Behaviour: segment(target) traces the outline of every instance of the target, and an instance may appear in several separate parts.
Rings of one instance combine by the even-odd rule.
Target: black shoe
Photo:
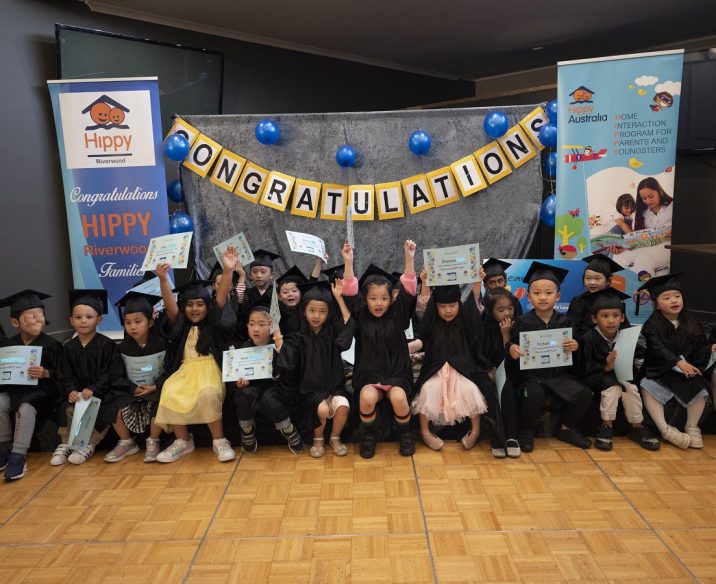
[[[363,424],[363,438],[359,449],[359,453],[362,458],[370,459],[370,458],[374,457],[376,448],[376,442],[375,429],[365,424]]]
[[[529,431],[523,431],[518,433],[518,439],[520,448],[522,452],[529,453],[533,451],[534,447],[534,433]]]
[[[27,470],[26,457],[22,454],[13,452],[9,456],[7,467],[4,474],[4,479],[7,481],[17,480],[23,478]]]
[[[415,454],[415,446],[413,438],[409,428],[405,430],[401,430],[399,440],[399,451],[400,455],[405,456],[411,456]]]
[[[291,452],[295,454],[302,454],[304,451],[304,443],[302,438],[299,432],[294,428],[291,432],[287,434],[282,432],[284,437],[287,441],[288,446]]]
[[[587,450],[592,446],[592,442],[577,430],[572,428],[559,429],[555,437],[559,440]]]
[[[607,451],[611,451],[613,447],[613,431],[612,426],[602,425],[598,430],[595,435],[595,444],[596,448],[602,450]]]
[[[660,450],[660,442],[650,431],[647,427],[641,426],[643,427],[633,427],[628,434],[628,438],[637,443],[643,448],[652,451]]]
[[[255,434],[255,430],[256,429],[252,428],[251,432],[248,433],[241,429],[241,447],[243,452],[248,454],[252,454],[256,452],[258,446]]]

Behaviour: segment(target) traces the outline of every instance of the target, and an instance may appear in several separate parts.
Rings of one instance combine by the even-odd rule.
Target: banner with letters
[[[554,257],[565,259],[580,258],[595,253],[609,254],[615,261],[634,272],[641,281],[670,272],[670,251],[664,247],[670,243],[674,194],[675,156],[683,60],[683,50],[677,50],[558,63],[558,137],[557,200]]]
[[[162,144],[161,121],[157,78],[131,78],[127,79],[105,79],[48,81],[55,121],[65,196],[74,287],[79,288],[103,288],[107,290],[110,310],[101,325],[102,331],[118,331],[123,329],[113,305],[144,274],[140,269],[150,238],[168,234],[169,226]]]

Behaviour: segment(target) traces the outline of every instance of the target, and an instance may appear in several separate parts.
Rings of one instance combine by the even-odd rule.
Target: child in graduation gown
[[[5,470],[4,477],[6,481],[22,479],[27,469],[26,457],[35,427],[37,416],[48,413],[57,397],[57,371],[62,348],[60,343],[45,333],[45,309],[43,301],[51,296],[32,290],[25,290],[0,300],[0,307],[10,307],[10,325],[18,330],[18,334],[0,341],[0,346],[19,346],[40,347],[42,351],[39,364],[28,367],[26,372],[27,378],[37,380],[37,385],[0,385],[0,470]],[[15,425],[14,440],[10,416],[11,411],[15,413]]]
[[[237,298],[240,309],[241,319],[243,323],[247,322],[247,318],[248,314],[254,306],[259,305],[270,307],[273,290],[272,280],[274,275],[273,268],[273,262],[280,257],[278,254],[262,249],[253,250],[254,260],[249,266],[249,271],[248,275],[251,282],[252,286],[248,288],[240,283],[236,286]]]
[[[222,380],[221,367],[223,352],[228,347],[235,328],[236,315],[227,300],[232,282],[231,276],[237,260],[236,251],[231,245],[222,256],[224,272],[213,303],[208,281],[192,281],[176,289],[179,294],[179,306],[174,297],[168,278],[169,264],[158,264],[156,271],[160,279],[162,296],[166,309],[166,319],[161,332],[175,347],[167,378],[163,385],[155,422],[166,431],[173,431],[176,437],[172,444],[157,455],[157,462],[170,463],[195,450],[193,439],[188,430],[190,424],[206,423],[211,433],[213,449],[220,463],[233,460],[236,454],[223,434],[222,413],[226,389]]]
[[[639,375],[644,405],[664,439],[681,448],[703,448],[703,441],[698,423],[704,410],[709,388],[709,379],[713,374],[713,367],[706,369],[716,345],[710,345],[702,328],[685,307],[682,287],[679,279],[681,272],[652,278],[639,287],[640,291],[647,290],[654,305],[654,311],[641,329],[646,341],[645,357]],[[665,422],[664,405],[673,398],[685,408],[687,416],[684,433]]]
[[[287,338],[301,331],[301,315],[300,306],[302,294],[301,287],[304,283],[317,281],[320,274],[323,263],[322,258],[316,258],[313,270],[308,278],[304,275],[298,267],[294,265],[282,275],[276,279],[276,287],[281,315],[280,325],[282,334]]]
[[[485,366],[479,353],[480,345],[480,328],[478,322],[471,322],[467,313],[467,308],[462,306],[459,285],[435,287],[426,308],[422,324],[423,330],[422,341],[425,354],[420,373],[415,385],[416,396],[412,403],[412,413],[419,415],[422,436],[425,443],[434,450],[442,449],[443,441],[429,431],[429,422],[444,425],[453,425],[469,417],[472,429],[461,439],[464,448],[469,449],[475,445],[480,433],[480,415],[487,411],[487,404],[477,383],[492,383],[485,373]],[[481,369],[483,374],[480,380],[478,373]]]
[[[349,349],[355,332],[355,324],[342,296],[342,280],[337,279],[332,286],[325,282],[308,283],[302,286],[303,292],[301,306],[301,332],[283,346],[277,362],[282,369],[296,369],[299,377],[299,395],[304,407],[306,419],[313,432],[313,444],[310,450],[311,456],[317,458],[324,455],[324,430],[328,419],[333,419],[329,444],[335,455],[344,456],[349,452],[341,440],[341,433],[348,417],[350,405],[346,391],[344,369],[341,353]]]
[[[60,465],[68,461],[74,464],[82,464],[93,455],[96,447],[106,433],[111,423],[118,430],[118,421],[121,417],[120,410],[133,400],[124,381],[125,370],[117,344],[108,337],[97,332],[97,328],[107,310],[107,290],[73,290],[69,293],[71,313],[70,322],[78,335],[63,344],[58,376],[60,388],[70,404],[67,413],[67,423],[71,421],[70,409],[81,399],[88,400],[95,396],[101,400],[94,430],[88,445],[72,451],[68,447],[69,438],[67,424],[59,428],[63,441],[51,458],[51,465]]]
[[[534,261],[523,279],[528,282],[528,298],[534,308],[517,319],[512,327],[510,340],[506,346],[509,356],[506,367],[519,403],[520,421],[519,443],[522,451],[531,452],[534,446],[534,431],[546,393],[553,394],[568,404],[567,409],[562,417],[560,427],[556,435],[558,439],[582,448],[589,448],[592,442],[575,429],[582,419],[592,399],[591,390],[573,376],[571,367],[566,366],[519,370],[520,358],[523,354],[520,345],[520,333],[553,329],[572,328],[572,323],[567,316],[556,311],[554,307],[559,298],[560,285],[568,271]],[[574,338],[564,338],[563,351],[573,353],[578,350],[579,344]]]
[[[408,327],[415,309],[417,285],[417,278],[414,270],[415,242],[408,240],[404,243],[405,269],[400,281],[402,285],[395,301],[391,297],[393,287],[389,274],[371,265],[363,276],[359,292],[359,283],[353,272],[353,250],[348,243],[344,244],[342,251],[345,267],[345,278],[343,284],[343,295],[356,323],[355,363],[353,373],[353,386],[359,402],[363,439],[359,452],[362,458],[371,458],[375,455],[376,435],[376,404],[386,398],[391,404],[400,437],[399,451],[402,456],[414,455],[415,447],[410,431],[410,404],[413,391],[413,378],[407,340],[404,331]]]

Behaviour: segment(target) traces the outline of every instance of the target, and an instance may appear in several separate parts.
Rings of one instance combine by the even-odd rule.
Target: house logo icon
[[[102,95],[82,110],[82,114],[89,114],[93,123],[85,127],[86,132],[99,129],[110,130],[115,128],[120,129],[129,129],[129,125],[125,124],[126,115],[130,110],[119,102],[106,95]]]

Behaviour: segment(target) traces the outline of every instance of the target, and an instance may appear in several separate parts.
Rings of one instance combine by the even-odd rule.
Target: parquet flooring
[[[716,584],[716,436],[706,436],[706,449],[681,451],[665,444],[660,452],[648,453],[626,439],[617,439],[614,452],[583,451],[552,440],[538,440],[535,452],[515,460],[494,460],[485,443],[466,453],[458,443],[448,443],[442,452],[432,452],[420,443],[415,457],[399,457],[396,444],[382,443],[374,460],[362,460],[353,452],[341,459],[329,452],[320,460],[290,454],[285,448],[267,447],[227,464],[217,463],[211,450],[200,450],[172,465],[143,464],[141,454],[111,466],[99,454],[82,466],[49,467],[49,454],[31,454],[27,476],[19,482],[0,484],[0,583],[99,582],[384,583],[480,582],[495,583],[564,582],[630,584],[645,582]]]

